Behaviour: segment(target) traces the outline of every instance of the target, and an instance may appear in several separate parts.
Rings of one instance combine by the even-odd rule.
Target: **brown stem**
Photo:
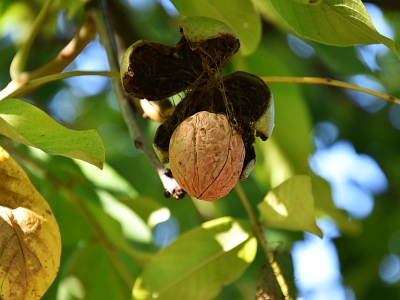
[[[119,78],[112,78],[112,82],[115,94],[124,119],[126,123],[132,139],[136,147],[137,148],[142,150],[149,161],[152,167],[158,174],[165,190],[165,196],[168,197],[171,195],[179,200],[184,197],[185,193],[173,177],[170,171],[163,166],[159,160],[153,148],[147,140],[138,120],[135,107],[131,101],[127,97],[123,89],[121,82]],[[115,40],[113,32],[107,12],[106,4],[104,0],[98,0],[98,5],[90,6],[89,10],[92,13],[95,20],[104,46],[106,50],[111,71],[115,72],[119,72],[119,62]]]
[[[285,279],[279,266],[275,259],[274,255],[269,249],[266,239],[264,235],[263,230],[255,215],[253,211],[246,195],[240,183],[238,182],[235,187],[235,189],[250,219],[253,226],[253,229],[258,240],[265,253],[269,263],[268,267],[272,270],[279,285],[285,300],[292,300],[289,293],[289,289]]]

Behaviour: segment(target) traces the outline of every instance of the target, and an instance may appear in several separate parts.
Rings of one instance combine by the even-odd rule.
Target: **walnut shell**
[[[245,148],[241,135],[235,132],[231,126],[225,115],[211,113],[207,111],[201,111],[183,121],[176,129],[171,138],[169,149],[170,167],[174,177],[183,189],[192,196],[202,200],[211,201],[217,200],[230,192],[235,185],[242,171],[245,154]]]

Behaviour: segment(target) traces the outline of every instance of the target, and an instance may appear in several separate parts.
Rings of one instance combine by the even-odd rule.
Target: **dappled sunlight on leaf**
[[[0,254],[0,298],[4,300],[31,300],[40,299],[53,281],[59,269],[61,250],[61,239],[59,229],[56,221],[48,204],[33,186],[24,172],[1,147],[0,149]]]
[[[219,292],[221,287],[230,283],[237,279],[254,259],[257,247],[257,241],[252,235],[252,228],[250,222],[234,219],[227,216],[204,223],[199,227],[183,234],[159,252],[155,254],[136,281],[133,290],[133,299],[195,299],[202,300],[213,299]]]
[[[103,165],[105,157],[105,153],[103,143],[95,130],[77,131],[69,129],[59,124],[44,112],[38,108],[27,102],[17,99],[5,99],[0,102],[0,133],[14,140],[24,144],[38,148],[48,153],[56,155],[60,155],[85,161],[94,165],[101,169]]]
[[[262,224],[266,226],[276,227],[295,231],[304,230],[315,234],[322,238],[322,232],[316,223],[314,208],[314,198],[312,194],[311,179],[309,176],[299,175],[291,178],[269,192],[264,199],[264,201],[257,205],[261,214]]]

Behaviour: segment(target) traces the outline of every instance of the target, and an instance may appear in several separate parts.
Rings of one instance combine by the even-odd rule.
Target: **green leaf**
[[[299,231],[304,230],[315,234],[322,238],[322,232],[316,223],[314,208],[314,198],[312,194],[311,178],[309,176],[299,175],[291,178],[269,192],[261,203],[257,204],[261,215],[262,225],[280,228],[295,231]]]
[[[331,189],[329,183],[320,177],[313,174],[311,175],[313,186],[313,194],[316,200],[318,198],[318,206],[316,202],[316,209],[320,210],[324,213],[326,213],[334,219],[340,226],[342,231],[346,234],[356,236],[360,234],[362,229],[361,225],[358,221],[351,218],[343,210],[339,210],[334,204]]]
[[[14,140],[24,144],[38,148],[50,154],[59,155],[82,160],[92,164],[102,169],[105,157],[105,153],[103,144],[99,136],[95,130],[78,131],[69,129],[61,125],[41,110],[29,103],[18,99],[5,99],[0,102],[0,133]]]
[[[98,300],[115,299],[129,299],[129,290],[126,284],[117,274],[112,261],[110,261],[109,257],[101,246],[88,244],[89,245],[82,245],[84,248],[82,253],[74,263],[67,278],[74,278],[76,282],[74,287],[70,285],[65,288],[77,288],[81,285],[81,288],[77,290],[69,290],[74,293],[73,299],[94,299]],[[66,299],[64,295],[60,295],[57,300]],[[82,290],[82,297],[78,297],[80,296],[79,290]]]
[[[84,163],[80,161],[74,161],[78,166],[87,179],[91,182],[97,187],[111,192],[114,194],[126,196],[134,198],[139,196],[139,194],[134,187],[113,168],[109,164],[105,163],[104,165],[104,169],[102,170],[97,169],[90,165]]]
[[[366,9],[361,0],[326,0],[308,4],[302,3],[297,0],[271,0],[271,2],[278,13],[298,34],[306,38],[323,43],[340,46],[348,46],[356,44],[364,45],[381,43],[385,45],[398,55],[399,53],[396,44],[390,39],[380,34],[375,28]]]
[[[131,216],[126,218],[122,217],[121,223],[123,224],[127,221],[126,228],[137,228],[141,228],[143,224],[136,224],[136,226],[132,226],[132,221],[137,220],[139,218],[147,223],[150,228],[154,228],[154,226],[169,219],[171,214],[169,209],[154,199],[147,197],[141,197],[134,187],[113,168],[105,162],[103,171],[92,166],[79,161],[75,161],[86,178],[90,181],[101,191],[99,196],[108,194],[103,192],[104,190],[112,194],[103,198],[107,199],[111,199],[115,206],[123,207],[125,216],[128,212],[124,210],[128,208],[132,210],[135,214],[135,216]],[[119,205],[113,202],[118,201]]]
[[[267,188],[275,187],[296,174],[302,174],[311,175],[313,182],[313,192],[317,211],[332,216],[344,232],[354,234],[359,232],[359,224],[355,221],[351,221],[347,214],[334,206],[331,194],[331,190],[329,184],[319,184],[320,180],[314,184],[315,175],[311,170],[308,163],[308,158],[313,152],[310,136],[312,127],[310,113],[303,95],[300,86],[291,84],[268,83],[275,97],[275,123],[274,132],[267,142],[256,142],[257,160],[253,173],[259,183]],[[265,44],[258,48],[254,54],[246,57],[235,55],[233,61],[236,68],[243,68],[247,71],[260,76],[293,76],[289,65],[295,69],[303,70],[307,66],[297,59],[288,61],[281,58],[289,56],[285,49],[279,47],[270,47],[268,51],[264,50],[269,46]]]
[[[310,44],[313,48],[318,56],[326,66],[330,68],[335,74],[339,75],[343,75],[370,74],[371,72],[369,68],[362,62],[361,62],[356,50],[355,47],[337,47],[310,41],[309,45]],[[337,58],[340,57],[340,59]]]
[[[213,299],[219,293],[221,286],[229,284],[239,277],[255,257],[257,245],[256,240],[252,235],[252,229],[249,222],[225,217],[204,223],[199,227],[183,234],[178,239],[155,255],[136,281],[133,290],[133,299],[171,299],[178,300],[182,299],[201,300]]]
[[[120,223],[108,214],[102,210],[96,205],[92,203],[88,202],[86,204],[91,214],[101,229],[104,234],[103,238],[104,238],[116,248],[130,256],[138,265],[144,265],[150,259],[150,254],[148,254],[134,250],[128,243],[123,233],[122,228]]]
[[[182,0],[171,0],[180,12],[187,17],[194,16],[203,16],[212,18],[223,22],[233,29],[239,38],[241,43],[241,52],[245,55],[252,53],[257,47],[261,39],[261,20],[259,15],[252,4],[251,0],[194,0],[190,1]]]

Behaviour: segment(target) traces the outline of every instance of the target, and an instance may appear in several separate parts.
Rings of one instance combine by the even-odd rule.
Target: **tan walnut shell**
[[[241,135],[234,131],[225,115],[212,113],[205,111],[201,111],[183,121],[176,129],[171,137],[169,149],[170,167],[174,177],[180,185],[188,194],[201,200],[212,201],[219,199],[229,193],[235,185],[242,171],[245,154],[244,144]]]

